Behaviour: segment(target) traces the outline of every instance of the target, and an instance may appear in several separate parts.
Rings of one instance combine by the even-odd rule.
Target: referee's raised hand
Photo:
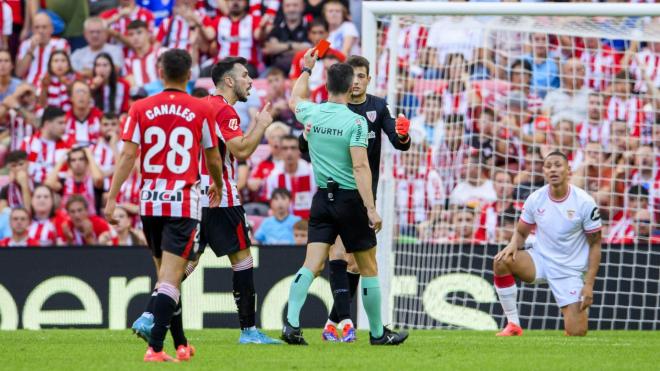
[[[368,216],[370,224],[370,227],[375,230],[376,234],[377,233],[382,229],[382,219],[378,213],[377,212],[375,208],[369,208],[371,209],[367,209]]]

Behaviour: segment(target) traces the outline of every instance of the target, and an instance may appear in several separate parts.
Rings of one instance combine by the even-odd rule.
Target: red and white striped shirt
[[[199,174],[201,150],[216,147],[218,143],[217,137],[211,133],[214,120],[210,105],[182,91],[167,89],[160,93],[138,101],[132,105],[122,136],[123,140],[138,144],[141,149],[141,175],[143,179],[140,201],[141,216],[152,216],[179,217],[200,220],[201,214]]]
[[[22,187],[16,182],[14,181],[5,185],[0,191],[0,199],[6,200],[8,205],[10,208],[23,207],[28,207],[31,205],[25,205],[24,203]],[[34,181],[28,177],[28,187],[31,194],[34,189]]]
[[[213,95],[200,99],[212,108],[215,125],[215,133],[218,137],[219,149],[223,164],[223,183],[222,198],[220,207],[232,207],[241,205],[239,194],[237,187],[237,168],[238,164],[235,158],[229,149],[226,143],[235,138],[243,136],[243,133],[240,127],[240,118],[234,108],[221,96]],[[209,200],[207,194],[208,188],[212,183],[206,165],[205,159],[203,159],[201,168],[203,197],[202,198],[202,207],[209,207]]]
[[[493,202],[482,209],[480,217],[480,225],[475,233],[475,237],[479,240],[484,241],[495,242],[496,238],[496,232],[498,225],[498,215],[505,210],[501,210],[497,208],[497,202]],[[522,211],[523,205],[521,202],[513,202],[513,208],[518,211]]]
[[[39,241],[28,236],[24,239],[19,241],[15,241],[12,237],[8,237],[0,240],[0,247],[4,248],[11,247],[37,247],[41,245]]]
[[[11,6],[4,1],[0,1],[1,5],[0,10],[0,31],[2,35],[6,36],[10,36],[12,34],[13,22],[14,24],[13,16],[13,12]]]
[[[212,19],[223,15],[223,13],[218,9],[216,0],[197,0],[195,6],[198,11],[203,11],[206,16]]]
[[[70,53],[70,48],[68,43],[65,39],[55,38],[51,38],[45,46],[39,46],[35,49],[32,61],[26,75],[22,76],[26,81],[34,86],[39,86],[41,80],[48,70],[48,63],[51,53],[56,50],[64,50],[68,53]],[[27,39],[20,44],[19,50],[17,56],[17,60],[23,59],[30,51],[30,39]]]
[[[156,37],[157,41],[165,48],[174,49],[172,48],[187,50],[191,47],[190,43],[191,31],[190,25],[186,19],[179,15],[174,15],[163,20],[158,29]],[[196,12],[202,19],[202,27],[214,26],[213,22],[210,18],[206,16],[204,11],[198,9]]]
[[[630,238],[634,238],[635,234],[633,223],[631,215],[624,215],[613,223],[609,231],[609,234],[606,239],[606,243],[622,243],[626,239]]]
[[[581,148],[584,149],[588,143],[593,142],[601,143],[605,150],[609,149],[610,136],[611,126],[609,121],[604,120],[600,123],[595,124],[587,122],[579,123],[576,127],[576,131]]]
[[[631,62],[630,69],[636,80],[634,90],[636,91],[645,92],[648,90],[642,74],[642,66],[646,75],[653,83],[655,87],[660,87],[660,54],[654,53],[651,49],[646,48],[637,53]]]
[[[429,213],[433,207],[443,205],[446,198],[445,188],[439,173],[430,167],[426,166],[421,166],[412,174],[406,171],[405,165],[401,163],[401,154],[397,153],[397,157],[394,168],[394,177],[396,181],[396,205],[400,226],[407,226],[415,225],[428,220]]]
[[[238,56],[246,58],[250,64],[257,66],[260,62],[260,55],[257,42],[254,38],[254,33],[259,27],[261,21],[260,17],[252,15],[247,15],[239,20],[234,21],[228,17],[222,17],[218,18],[216,26],[217,38],[219,49],[217,60],[223,59],[229,56]]]
[[[299,158],[296,173],[294,174],[287,173],[284,169],[284,167],[275,169],[268,177],[266,181],[266,186],[268,199],[270,199],[273,191],[277,188],[286,188],[291,194],[291,212],[295,215],[305,219],[309,219],[313,196],[316,192],[317,188],[312,167],[307,161]]]
[[[50,218],[43,220],[33,220],[30,226],[28,234],[30,238],[38,240],[41,246],[52,246],[56,245],[57,239],[57,232],[54,220],[54,218]]]
[[[138,6],[136,6],[132,12],[126,17],[122,17],[107,27],[123,35],[127,35],[127,27],[132,21],[139,20],[144,21],[148,26],[148,30],[151,31],[154,29],[154,16],[152,12],[145,8]],[[100,14],[100,17],[104,19],[109,19],[114,17],[119,14],[119,8],[112,8]]]
[[[68,87],[58,78],[54,76],[50,78],[50,82],[47,88],[47,101],[46,105],[55,106],[60,108],[66,112],[70,112],[72,105],[68,91]],[[36,95],[40,95],[44,87],[41,83]]]
[[[280,7],[281,0],[249,0],[249,14],[250,14],[256,17],[261,17],[264,13],[273,17],[275,17]]]
[[[644,118],[643,103],[641,99],[639,99],[635,96],[630,96],[627,100],[617,96],[611,96],[607,105],[607,112],[606,116],[609,121],[623,121],[627,123],[632,135],[636,137],[639,137],[641,133],[640,127]]]
[[[115,154],[110,144],[106,140],[102,139],[97,141],[93,148],[93,152],[94,158],[96,162],[99,167],[104,173],[112,171],[115,165],[116,161],[115,156],[120,153]],[[117,151],[121,151],[120,150],[121,141],[117,146]]]
[[[26,137],[32,136],[35,130],[33,126],[27,123],[24,117],[17,110],[11,109],[8,114],[9,116],[9,131],[11,136],[10,151],[18,150],[20,148],[23,141]]]
[[[160,48],[155,48],[152,46],[148,53],[142,57],[138,57],[136,53],[131,53],[131,55],[125,59],[124,72],[125,76],[132,76],[134,86],[143,86],[151,82],[159,80],[157,68],[157,60],[161,52]]]
[[[73,195],[80,195],[86,199],[88,206],[88,211],[90,215],[97,214],[94,182],[91,176],[87,175],[83,181],[79,182],[75,181],[72,176],[68,176],[64,181],[62,191],[62,196],[61,207],[64,208],[69,198]]]
[[[117,114],[128,112],[129,108],[130,88],[130,84],[126,80],[122,78],[117,78],[117,85],[114,102],[110,103],[110,87],[107,83],[103,87],[103,112],[113,112]]]
[[[596,91],[601,91],[605,89],[612,80],[615,72],[615,52],[609,45],[603,45],[598,50],[586,49],[581,54],[580,59],[585,67],[585,84]]]
[[[72,137],[76,145],[87,146],[96,143],[100,135],[100,125],[103,114],[99,109],[93,107],[88,115],[83,120],[79,120],[74,114],[73,111],[68,112],[66,116],[67,126],[67,132],[70,137]]]
[[[467,90],[461,91],[462,92],[453,93],[445,89],[442,93],[442,109],[443,115],[449,115],[458,114],[462,115],[467,119],[468,110],[469,106],[469,96]]]
[[[24,151],[28,154],[29,168],[29,174],[35,183],[43,183],[51,170],[62,160],[66,158],[68,151],[72,148],[74,143],[71,137],[65,136],[59,140],[55,141],[43,139],[40,131],[30,137],[25,138],[21,145],[20,149]],[[64,168],[60,175],[61,179],[66,176],[66,171]]]
[[[399,33],[398,42],[399,54],[398,54],[400,62],[404,62],[408,65],[412,65],[416,63],[419,56],[418,54],[420,50],[426,47],[427,43],[429,28],[417,24],[413,24],[413,25],[406,27]]]
[[[110,225],[103,219],[95,215],[90,215],[89,219],[92,225],[92,231],[95,242],[98,243],[98,239],[102,234],[111,230]],[[73,239],[71,242],[72,245],[78,246],[85,245],[86,242],[81,232],[76,229],[73,224],[71,220],[64,222],[67,223],[70,229],[73,234]],[[70,242],[66,240],[65,235],[61,234],[58,239],[60,244],[66,244]]]

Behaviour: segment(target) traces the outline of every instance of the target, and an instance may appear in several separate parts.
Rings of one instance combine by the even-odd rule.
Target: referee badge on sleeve
[[[597,221],[601,219],[600,212],[598,207],[595,207],[592,211],[590,217],[591,220],[593,221]]]

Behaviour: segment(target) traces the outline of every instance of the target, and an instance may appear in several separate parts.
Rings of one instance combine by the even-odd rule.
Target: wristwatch
[[[311,77],[312,70],[310,68],[304,67],[303,67],[301,71],[301,74],[305,72],[308,72],[310,75]]]

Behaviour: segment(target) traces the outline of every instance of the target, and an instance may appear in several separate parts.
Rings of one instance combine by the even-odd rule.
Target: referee
[[[315,177],[319,189],[313,198],[309,226],[309,233],[306,259],[291,285],[288,303],[287,319],[282,332],[282,339],[290,344],[306,344],[300,327],[299,316],[312,281],[322,270],[331,246],[339,235],[345,243],[347,252],[353,253],[362,276],[362,299],[369,321],[371,345],[397,345],[405,341],[408,336],[407,332],[396,333],[383,326],[380,311],[381,300],[375,253],[376,233],[381,227],[382,220],[376,211],[372,189],[372,181],[367,152],[368,125],[365,118],[350,111],[347,106],[355,71],[350,65],[341,63],[331,66],[327,71],[328,102],[318,105],[307,101],[309,75],[319,55],[314,48],[305,52],[303,72],[293,87],[290,108],[296,112],[296,117],[305,127]]]

